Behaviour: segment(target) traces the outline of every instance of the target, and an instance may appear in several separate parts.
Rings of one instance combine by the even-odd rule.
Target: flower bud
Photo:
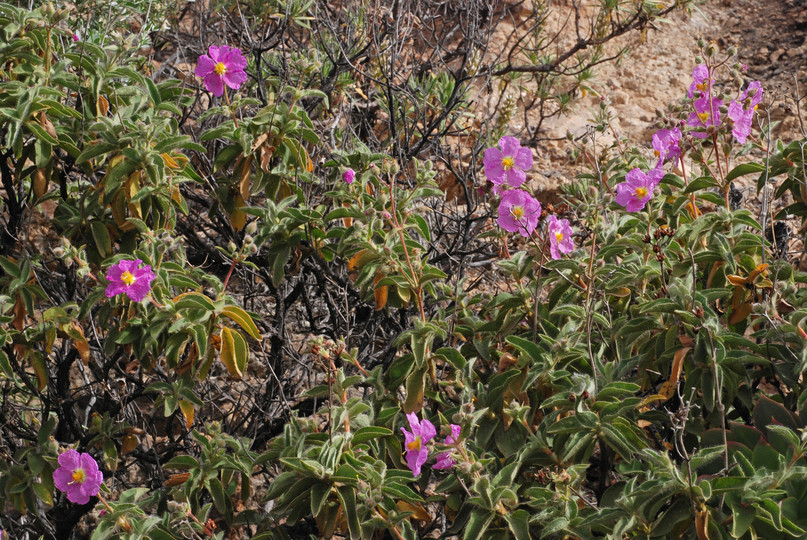
[[[246,227],[246,231],[248,235],[249,234],[254,235],[257,231],[257,224],[255,221],[251,221]]]
[[[728,48],[727,53],[730,56],[735,56],[737,53],[737,48],[736,46],[732,46]]]
[[[695,60],[696,64],[703,64],[704,62],[704,60],[702,56],[696,56]]]
[[[717,44],[713,42],[706,47],[706,48],[704,52],[707,57],[711,58],[715,56],[719,50],[719,48]]]
[[[231,254],[232,253],[236,252],[237,248],[234,242],[230,241],[228,244],[228,250]]]
[[[698,47],[702,48],[706,46],[705,41],[702,37],[698,37],[697,39],[697,43]]]

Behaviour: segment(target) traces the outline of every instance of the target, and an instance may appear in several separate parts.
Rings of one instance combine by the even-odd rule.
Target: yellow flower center
[[[509,156],[508,157],[504,157],[502,160],[502,166],[505,171],[507,171],[513,168],[514,164],[514,158]]]
[[[227,68],[223,62],[218,62],[214,67],[214,72],[219,75],[223,75],[227,72]]]
[[[660,151],[658,150],[654,150],[654,155],[657,157],[661,156],[660,155]]]
[[[703,82],[696,85],[696,88],[701,91],[705,91],[707,88],[707,83],[705,82]]]
[[[84,482],[86,478],[86,474],[84,470],[80,468],[75,470],[72,474],[72,482],[70,483],[76,483],[80,484]]]
[[[126,286],[130,286],[133,285],[136,280],[135,276],[128,271],[124,271],[121,276],[121,280]]]
[[[555,235],[557,242],[562,242],[564,238],[564,236],[562,232],[556,232]]]
[[[636,189],[635,194],[637,198],[643,198],[647,196],[648,192],[648,190],[644,187],[640,187]]]
[[[698,113],[697,115],[703,124],[705,125],[710,116],[708,112],[704,112],[702,113]]]
[[[414,440],[406,444],[406,446],[407,450],[412,451],[419,451],[421,448],[421,437],[417,436]]]
[[[525,210],[523,206],[521,206],[513,205],[510,210],[511,214],[516,220],[520,220],[524,217],[525,213]]]

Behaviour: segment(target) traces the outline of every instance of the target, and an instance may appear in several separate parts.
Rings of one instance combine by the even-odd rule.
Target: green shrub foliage
[[[767,114],[773,101],[756,82],[745,81],[736,51],[701,42],[690,92],[658,114],[658,138],[635,146],[613,137],[607,101],[595,112],[590,134],[567,142],[587,171],[566,185],[554,204],[509,175],[521,166],[506,154],[506,135],[540,153],[544,120],[565,113],[587,86],[610,40],[691,6],[689,1],[603,0],[578,16],[576,40],[562,40],[551,3],[315,1],[309,0],[216,1],[181,4],[135,1],[35,7],[0,3],[0,387],[0,528],[12,538],[398,538],[803,538],[807,533],[806,275],[794,259],[807,206],[804,140],[779,141]],[[192,71],[210,45],[241,48],[248,78],[216,97]],[[105,481],[87,504],[75,504],[53,481],[68,448],[91,455]],[[517,188],[544,205],[534,214],[505,202]],[[144,300],[128,294],[148,276]],[[71,470],[73,483],[85,482],[84,472]],[[228,77],[225,62],[211,75]]]

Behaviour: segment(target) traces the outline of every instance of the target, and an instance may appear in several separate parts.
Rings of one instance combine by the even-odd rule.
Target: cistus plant
[[[586,91],[608,40],[690,7],[690,2],[607,1],[586,11],[575,3],[575,40],[550,32],[554,6],[542,2],[516,11],[510,3],[398,3],[218,0],[175,7],[154,2],[129,21],[130,1],[103,17],[84,1],[74,6],[0,4],[0,156],[2,235],[0,266],[0,535],[16,538],[466,538],[800,538],[805,536],[806,284],[787,231],[805,214],[804,140],[778,141],[766,114],[774,104],[764,81],[746,81],[736,50],[702,42],[680,100],[659,113],[656,132],[635,144],[603,144],[599,134],[612,130],[608,102],[602,101],[589,137],[570,142],[587,169],[552,202],[537,188],[535,158],[542,154],[543,120],[563,113]],[[737,196],[739,181],[755,184],[762,204]]]

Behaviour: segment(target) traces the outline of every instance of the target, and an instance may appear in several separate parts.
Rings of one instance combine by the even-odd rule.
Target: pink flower
[[[497,220],[498,225],[509,232],[518,232],[525,237],[529,237],[537,225],[539,219],[541,214],[541,204],[529,194],[522,190],[517,189],[505,192],[498,208],[499,216]]]
[[[352,169],[348,169],[343,173],[342,177],[344,182],[349,185],[350,184],[354,181],[355,175],[355,171]]]
[[[652,143],[655,155],[659,158],[660,162],[667,160],[673,161],[677,159],[680,153],[679,141],[681,137],[681,130],[676,126],[673,130],[662,129],[655,133],[652,138]]]
[[[519,187],[526,179],[526,171],[532,167],[533,157],[529,148],[520,148],[520,142],[515,137],[505,136],[499,140],[500,149],[493,147],[486,149],[483,160],[486,177],[495,185],[495,193],[499,194],[505,183],[514,188]]]
[[[720,123],[720,114],[719,109],[723,104],[722,100],[706,96],[696,100],[693,104],[695,111],[691,113],[687,122],[689,126],[696,127],[706,128],[710,126],[718,126]],[[692,136],[698,138],[706,138],[707,132],[693,132]]]
[[[758,81],[752,81],[738,99],[731,102],[728,107],[727,116],[732,120],[733,126],[732,132],[736,140],[741,144],[745,142],[751,130],[754,114],[758,105],[761,101],[764,90]]]
[[[406,457],[407,463],[412,472],[415,477],[419,476],[422,466],[426,461],[428,457],[428,452],[426,445],[436,434],[436,430],[433,424],[427,419],[420,421],[415,413],[410,413],[406,415],[409,422],[411,433],[402,427],[401,430],[405,436]]]
[[[74,33],[72,36],[72,38],[74,42],[78,42],[80,38],[79,37],[78,33]]]
[[[450,469],[455,465],[455,461],[450,457],[452,452],[448,451],[437,455],[435,464],[432,469]],[[459,437],[462,428],[458,425],[450,424],[451,434],[445,438],[445,445],[451,445],[456,443]]]
[[[574,249],[573,232],[567,219],[558,220],[556,216],[550,215],[547,219],[548,229],[550,241],[550,250],[552,259],[561,259],[561,253],[566,254],[571,253]]]
[[[694,69],[692,74],[693,80],[688,90],[687,96],[691,99],[695,97],[695,92],[699,92],[701,96],[705,96],[708,92],[710,83],[708,66],[701,64]]]
[[[68,500],[78,504],[86,504],[92,496],[97,495],[104,480],[103,475],[100,471],[96,462],[88,453],[80,453],[72,449],[61,454],[58,459],[60,467],[55,470],[53,474],[54,485],[60,490],[67,493]]]
[[[150,284],[156,277],[150,265],[145,265],[142,269],[138,266],[143,262],[139,259],[134,260],[123,260],[111,267],[107,273],[106,278],[110,282],[105,291],[106,296],[110,298],[122,293],[125,293],[132,301],[139,302],[143,300],[150,290]]]
[[[248,63],[238,48],[231,48],[225,45],[218,47],[211,45],[207,54],[199,55],[198,64],[195,71],[196,76],[203,78],[206,89],[219,98],[224,92],[224,84],[236,91],[247,79],[247,75],[244,70]]]
[[[654,188],[660,181],[663,175],[662,169],[658,168],[650,170],[647,174],[636,168],[627,173],[625,182],[621,183],[616,186],[617,194],[615,199],[618,204],[624,207],[628,212],[633,212],[642,210],[647,202],[652,198]]]

